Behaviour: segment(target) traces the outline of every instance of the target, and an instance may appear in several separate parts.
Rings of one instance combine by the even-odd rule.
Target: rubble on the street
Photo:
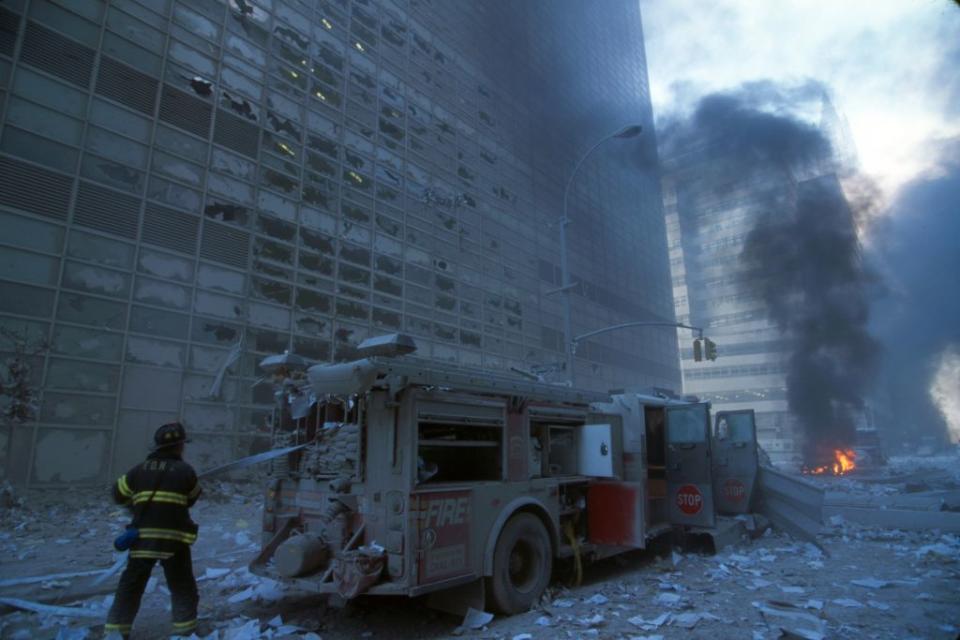
[[[505,640],[719,637],[773,638],[955,638],[960,617],[960,535],[936,530],[898,530],[863,526],[839,516],[828,518],[817,541],[825,550],[772,529],[711,556],[675,546],[637,553],[589,568],[580,587],[556,581],[537,609],[507,618],[476,610],[463,619],[436,612],[418,600],[358,600],[343,608],[328,608],[322,599],[249,572],[246,565],[259,549],[259,485],[211,481],[195,516],[202,527],[193,553],[201,598],[199,640],[243,640],[297,638],[312,640],[344,640],[348,638],[451,637]],[[76,490],[69,505],[50,492],[32,490],[19,497],[23,503],[9,509],[0,526],[0,548],[4,552],[0,588],[0,637],[21,640],[100,638],[104,616],[111,602],[116,573],[95,585],[121,557],[110,549],[110,539],[127,517],[100,492]],[[134,638],[160,638],[169,632],[169,598],[159,568],[148,586]],[[861,483],[854,478],[841,479],[854,493],[894,495],[883,483]],[[68,536],[62,529],[67,517],[80,535]]]

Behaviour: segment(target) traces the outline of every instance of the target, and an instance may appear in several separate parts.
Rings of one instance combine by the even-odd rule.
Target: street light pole
[[[563,214],[559,222],[560,230],[561,287],[553,292],[561,292],[563,296],[563,318],[565,358],[568,381],[571,387],[574,383],[574,359],[572,335],[571,300],[571,290],[574,286],[570,281],[567,250],[567,235],[566,228],[570,221],[568,214],[568,196],[574,179],[583,163],[597,148],[610,139],[635,137],[641,133],[642,129],[641,125],[628,125],[606,136],[593,145],[580,159],[575,166],[565,186],[563,198]]]

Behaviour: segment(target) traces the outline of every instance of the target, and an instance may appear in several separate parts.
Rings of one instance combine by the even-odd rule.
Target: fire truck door
[[[667,406],[666,411],[666,471],[669,519],[672,524],[693,525],[712,527],[715,522],[710,458],[711,454],[709,432],[709,405],[704,403],[675,406]]]
[[[713,474],[718,512],[732,514],[749,513],[751,505],[751,501],[758,470],[758,458],[756,438],[755,418],[753,410],[740,410],[738,411],[721,411],[716,414],[713,435]]]

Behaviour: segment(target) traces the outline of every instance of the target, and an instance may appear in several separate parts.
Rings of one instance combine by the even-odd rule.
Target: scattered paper
[[[482,628],[488,624],[493,620],[494,616],[493,614],[486,612],[477,610],[471,607],[468,610],[461,625],[466,629],[477,630]]]
[[[851,598],[842,598],[840,599],[834,599],[832,602],[837,605],[849,608],[862,608],[865,606],[860,602]]]
[[[889,582],[872,578],[866,578],[851,580],[852,584],[863,587],[873,589],[879,589],[888,586]]]

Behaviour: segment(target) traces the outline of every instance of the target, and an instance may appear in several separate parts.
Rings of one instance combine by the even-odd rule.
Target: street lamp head
[[[627,138],[632,138],[637,136],[641,134],[642,130],[642,125],[630,125],[625,127],[613,135],[613,137],[622,139]]]

